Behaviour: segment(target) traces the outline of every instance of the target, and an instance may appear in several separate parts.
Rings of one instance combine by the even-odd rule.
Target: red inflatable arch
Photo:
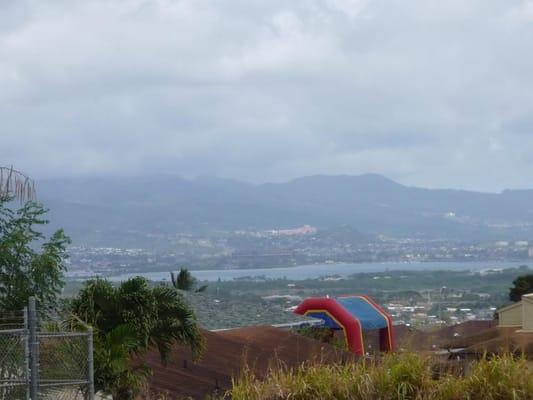
[[[335,298],[309,298],[305,300],[298,306],[294,312],[298,314],[320,319],[324,320],[324,325],[332,329],[342,329],[344,333],[347,345],[350,351],[361,356],[365,354],[364,347],[363,330],[368,329],[379,329],[380,339],[380,350],[389,352],[394,350],[394,334],[393,330],[392,319],[386,311],[366,295],[349,295]]]

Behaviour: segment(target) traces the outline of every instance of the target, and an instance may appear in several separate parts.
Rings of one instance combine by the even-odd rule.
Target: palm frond
[[[173,272],[171,272],[171,281],[174,288],[177,288],[177,281],[176,274]]]
[[[200,286],[198,289],[197,288],[195,292],[197,293],[201,293],[205,291],[207,289],[208,285],[204,285]]]
[[[34,181],[26,175],[21,172],[16,170],[12,167],[0,167],[0,197],[9,196],[13,196],[22,201],[34,200],[36,196]]]

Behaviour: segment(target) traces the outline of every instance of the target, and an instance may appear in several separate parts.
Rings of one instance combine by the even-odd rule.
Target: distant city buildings
[[[269,231],[272,235],[276,236],[289,236],[308,235],[317,233],[318,229],[314,227],[309,225],[304,225],[304,226],[296,228],[291,229],[275,230]]]
[[[285,229],[219,231],[221,232],[150,234],[146,236],[146,248],[79,246],[70,248],[69,275],[78,277],[99,275],[108,276],[126,273],[167,271],[180,265],[195,269],[220,269],[282,267],[311,264],[359,263],[378,262],[468,262],[473,261],[516,262],[525,264],[533,258],[533,246],[529,240],[503,240],[488,242],[461,242],[449,240],[426,240],[418,238],[396,238],[388,236],[366,237],[351,229],[322,229],[309,225]],[[157,240],[158,246],[151,246],[154,236]]]

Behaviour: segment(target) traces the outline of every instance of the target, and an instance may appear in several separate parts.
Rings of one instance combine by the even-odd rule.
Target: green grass
[[[455,372],[449,369],[436,373],[435,360],[413,353],[387,355],[378,361],[327,365],[323,364],[304,365],[295,369],[280,367],[272,368],[264,378],[259,378],[248,371],[234,381],[232,390],[226,394],[225,398],[235,400],[306,400],[310,399],[331,400],[386,400],[390,399],[437,400],[458,400],[463,399],[478,400],[520,400],[533,399],[533,371],[527,367],[527,362],[521,358],[517,359],[509,355],[493,358],[484,358],[469,365],[468,372],[464,374]]]

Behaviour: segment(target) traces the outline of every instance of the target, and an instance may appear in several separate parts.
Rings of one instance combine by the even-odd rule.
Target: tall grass
[[[431,358],[412,353],[385,355],[381,360],[369,362],[351,362],[343,364],[320,364],[304,365],[295,369],[280,367],[272,368],[264,378],[259,378],[249,371],[234,381],[232,390],[226,394],[226,399],[239,400],[372,400],[406,399],[421,400],[463,400],[529,400],[533,399],[533,371],[528,368],[525,360],[506,355],[490,359],[486,358],[473,362],[467,374],[458,374],[446,369],[436,375],[435,362]]]

